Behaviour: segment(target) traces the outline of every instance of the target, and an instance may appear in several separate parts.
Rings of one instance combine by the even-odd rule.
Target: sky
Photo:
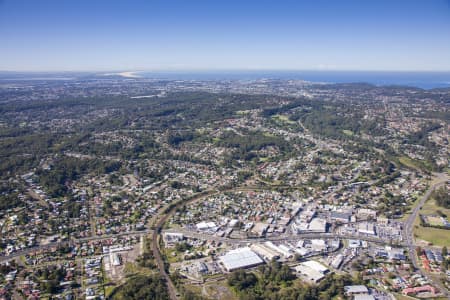
[[[121,0],[0,0],[0,71],[94,71],[183,70],[345,70],[450,71],[450,0],[317,0],[313,1],[261,0]]]

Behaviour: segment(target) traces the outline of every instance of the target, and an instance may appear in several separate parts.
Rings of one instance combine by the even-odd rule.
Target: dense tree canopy
[[[164,281],[161,276],[157,275],[147,276],[141,275],[130,277],[124,285],[119,287],[117,291],[111,298],[113,300],[165,300],[169,298],[166,286]]]

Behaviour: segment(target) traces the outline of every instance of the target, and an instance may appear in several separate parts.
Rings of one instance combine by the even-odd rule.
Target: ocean
[[[404,72],[358,71],[219,71],[215,72],[209,71],[199,72],[188,72],[174,71],[172,72],[138,72],[137,74],[143,77],[150,78],[158,78],[176,80],[252,80],[265,78],[270,79],[290,79],[303,80],[312,82],[331,83],[367,83],[379,86],[394,85],[417,87],[422,89],[443,88],[450,88],[450,72]]]

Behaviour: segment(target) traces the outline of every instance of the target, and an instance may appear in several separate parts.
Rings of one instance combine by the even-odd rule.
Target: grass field
[[[416,160],[410,158],[406,156],[402,156],[398,158],[399,162],[405,166],[416,170],[426,170],[426,166],[423,162]]]
[[[273,118],[271,119],[273,119],[281,123],[291,124],[295,124],[295,122],[289,119],[287,116],[283,115],[275,115],[271,117]]]
[[[450,245],[450,230],[446,230],[442,229],[426,227],[420,226],[419,216],[414,223],[414,234],[416,238],[422,240],[427,241],[437,246],[446,246]],[[438,215],[437,210],[447,215],[447,218],[450,218],[450,209],[448,209],[438,206],[433,198],[430,197],[425,203],[418,214],[427,215]]]
[[[352,131],[348,130],[342,130],[343,133],[348,136],[353,136],[354,134]]]
[[[400,300],[415,300],[418,299],[413,297],[407,296],[405,296],[401,294],[397,293],[393,293],[393,294],[395,298],[395,299]],[[436,297],[438,298],[433,298],[431,299],[438,300],[444,300],[448,298],[442,297]]]
[[[417,299],[409,296],[405,296],[401,294],[395,293],[394,294],[395,299],[400,300],[414,300]]]
[[[431,216],[427,216],[426,219],[428,223],[432,226],[442,226],[445,224],[441,221],[443,220],[439,217]]]
[[[446,246],[450,245],[450,231],[448,230],[426,227],[419,226],[418,228],[414,228],[414,233],[417,239],[419,239],[427,241],[437,246]]]
[[[426,241],[431,243],[437,246],[450,246],[450,230],[441,229],[428,227],[421,227],[418,217],[415,223],[414,221],[414,235],[418,239]],[[427,215],[436,215],[438,210],[439,210],[448,216],[450,216],[450,209],[446,209],[442,207],[437,206],[433,199],[429,199],[425,204],[420,211],[420,214]]]
[[[228,286],[225,280],[221,280],[209,283],[205,283],[202,285],[185,285],[186,289],[187,289],[199,295],[207,296],[207,299],[216,299],[233,300],[237,300],[238,298],[234,293]]]
[[[420,214],[428,215],[432,214],[437,215],[437,212],[438,210],[450,217],[450,209],[447,209],[443,207],[438,206],[435,201],[435,200],[430,198],[424,205],[420,211]]]

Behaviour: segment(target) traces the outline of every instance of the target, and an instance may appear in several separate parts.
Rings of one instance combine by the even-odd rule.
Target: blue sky
[[[441,0],[339,1],[228,0],[224,1],[210,0],[122,0],[0,0],[0,70],[58,71],[115,70],[218,70],[222,69],[323,70],[417,70],[450,71],[450,1]]]

